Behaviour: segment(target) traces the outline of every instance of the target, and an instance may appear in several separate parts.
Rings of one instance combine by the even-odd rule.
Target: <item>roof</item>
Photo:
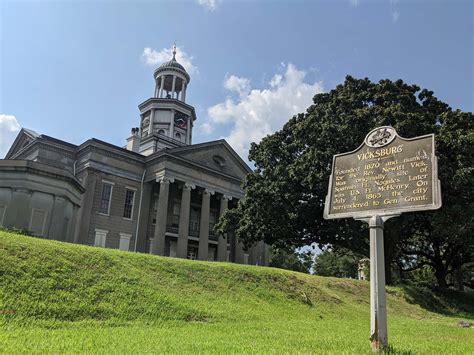
[[[154,75],[155,76],[161,72],[171,70],[173,70],[178,72],[185,76],[187,83],[191,82],[190,81],[190,77],[185,68],[177,61],[175,57],[176,53],[176,46],[174,46],[173,49],[173,55],[172,59],[162,64],[155,70]]]
[[[159,68],[177,68],[181,70],[185,71],[185,68],[178,62],[173,58],[171,60],[162,64],[161,64]]]

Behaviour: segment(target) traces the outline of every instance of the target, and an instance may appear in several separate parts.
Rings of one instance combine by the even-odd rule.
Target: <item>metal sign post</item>
[[[377,351],[388,347],[387,321],[386,308],[385,285],[385,269],[383,232],[384,226],[384,218],[376,215],[367,221],[370,229],[370,325],[371,323],[370,339],[373,351]]]
[[[386,126],[374,129],[366,137],[363,144],[352,152],[335,155],[324,210],[324,219],[353,218],[368,223],[370,231],[370,317],[371,328],[370,339],[373,352],[383,350],[388,347],[386,299],[385,284],[384,240],[383,234],[385,221],[402,213],[437,209],[441,207],[441,194],[440,183],[437,177],[437,161],[434,151],[434,135],[429,135],[407,139],[400,137],[393,127]]]

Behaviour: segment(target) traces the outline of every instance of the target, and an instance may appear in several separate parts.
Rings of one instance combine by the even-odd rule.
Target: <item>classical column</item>
[[[72,243],[74,242],[74,236],[76,225],[77,220],[79,211],[79,206],[75,205],[73,205],[73,208],[72,217],[67,230],[67,237],[66,241]]]
[[[13,227],[21,229],[29,229],[29,225],[31,217],[31,212],[30,205],[32,193],[31,189],[20,187],[12,187],[12,193],[9,207],[6,209],[3,223],[6,228]]]
[[[269,266],[271,258],[271,253],[270,246],[266,244],[264,244],[264,266]]]
[[[186,96],[186,84],[184,80],[183,83],[181,98],[181,101],[185,102]]]
[[[190,139],[191,125],[192,123],[191,116],[187,116],[187,124],[186,139],[186,143],[190,145],[191,143]]]
[[[159,93],[159,87],[158,80],[155,80],[155,85],[154,96],[155,98],[158,97]]]
[[[65,229],[64,230],[65,219],[67,211],[68,201],[64,198],[59,196],[55,196],[53,206],[51,213],[51,219],[49,227],[48,235],[48,239],[50,239],[66,241],[66,235],[64,235]]]
[[[191,196],[191,190],[195,188],[195,185],[185,183],[182,190],[182,195],[180,208],[179,225],[178,233],[177,250],[176,256],[179,258],[187,258],[188,241],[189,231],[190,208]]]
[[[171,98],[176,98],[174,97],[175,95],[175,91],[176,81],[176,77],[177,76],[173,75],[172,88],[172,93]]]
[[[171,115],[170,130],[169,134],[170,138],[173,138],[174,140],[174,118],[176,113],[174,109],[171,110]]]
[[[210,196],[214,194],[214,192],[204,188],[202,195],[202,200],[200,222],[199,242],[198,255],[198,259],[208,261],[209,236],[209,229],[210,207]]]
[[[150,116],[149,120],[150,118],[149,127],[149,134],[151,134],[154,128],[154,119],[155,109],[152,108],[150,111]]]
[[[248,264],[251,265],[257,265],[257,244],[255,244],[251,247],[249,248],[248,253],[249,257],[248,258]]]
[[[161,76],[161,83],[158,97],[161,98],[162,98],[163,94],[164,86],[165,76],[163,76],[165,75]]]
[[[233,236],[234,236],[235,246],[235,263],[244,264],[245,262],[244,254],[245,254],[243,247],[243,243],[238,239],[234,232],[232,232]]]
[[[162,178],[157,178],[157,182],[160,182],[160,187],[158,201],[158,206],[156,218],[156,222],[153,241],[151,249],[153,254],[164,255],[165,243],[165,238],[167,218],[168,209],[169,189],[170,183],[174,182],[174,179],[165,177],[160,177]]]
[[[226,236],[219,235],[218,238],[217,257],[217,261],[227,261],[227,240]],[[221,198],[220,202],[220,206],[219,217],[221,216],[228,207],[228,203],[232,198],[232,197],[224,195]]]

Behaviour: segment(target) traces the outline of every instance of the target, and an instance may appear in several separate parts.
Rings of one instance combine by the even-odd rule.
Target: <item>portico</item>
[[[169,176],[158,176],[155,181],[157,193],[150,204],[157,206],[151,227],[153,231],[153,236],[148,243],[148,252],[157,255],[196,259],[207,261],[232,261],[243,263],[246,259],[246,254],[251,253],[244,251],[241,243],[237,243],[234,247],[230,236],[218,236],[213,229],[218,218],[229,206],[229,200],[236,204],[238,199],[227,194],[223,191],[217,191],[206,186],[202,183],[188,182]],[[235,255],[231,255],[231,248],[235,249]]]

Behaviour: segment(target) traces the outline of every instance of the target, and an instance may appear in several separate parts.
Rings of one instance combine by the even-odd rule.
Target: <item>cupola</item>
[[[165,98],[176,99],[185,102],[186,92],[186,88],[190,81],[190,77],[183,66],[176,60],[176,46],[174,45],[172,50],[173,55],[172,59],[162,64],[154,71],[155,84],[155,92],[154,97],[159,98]]]

